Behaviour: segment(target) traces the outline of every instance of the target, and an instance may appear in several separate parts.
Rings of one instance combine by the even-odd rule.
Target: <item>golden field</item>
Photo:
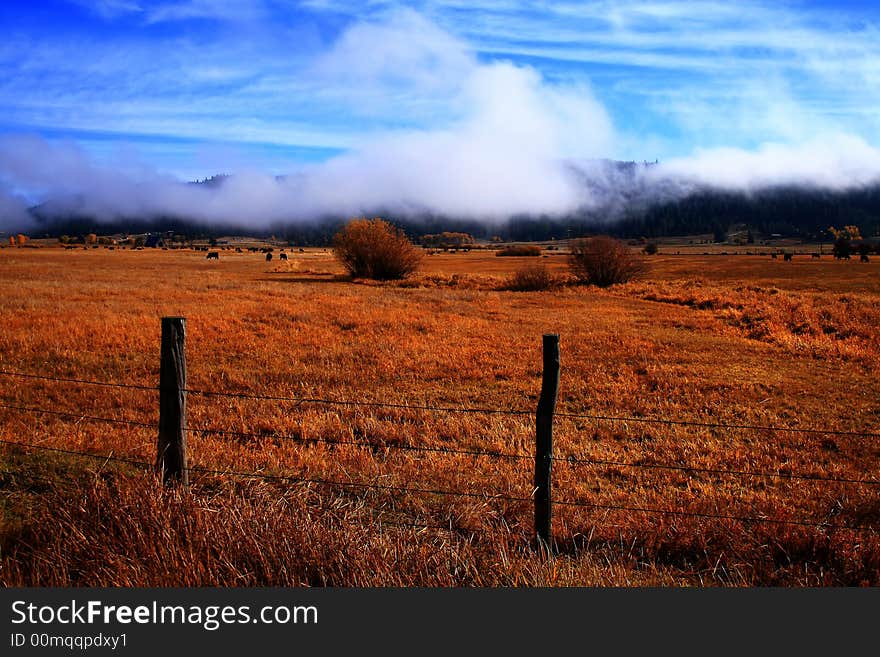
[[[531,258],[496,258],[490,250],[428,255],[416,277],[397,283],[348,281],[327,249],[288,249],[288,262],[223,249],[217,262],[198,251],[0,248],[0,370],[148,386],[158,385],[160,317],[187,317],[188,389],[263,396],[525,411],[521,414],[487,414],[188,394],[189,458],[193,468],[292,477],[306,482],[193,471],[191,491],[163,490],[151,473],[124,463],[0,444],[0,581],[5,585],[169,586],[174,585],[500,586],[515,585],[880,585],[880,436],[835,435],[834,431],[880,434],[880,258],[866,264],[799,255],[790,263],[755,255],[653,255],[646,279],[605,289],[568,285],[546,292],[504,292],[504,280]],[[0,440],[147,462],[155,460],[158,392],[0,375],[1,405],[65,412],[75,417],[0,408]],[[533,472],[534,416],[541,376],[541,337],[545,333],[560,334],[562,372],[557,412],[633,420],[557,417],[554,440],[554,537],[559,553],[551,558],[533,549],[531,492]],[[803,429],[784,431],[640,422],[636,419]],[[567,259],[552,250],[540,261],[564,277]],[[496,452],[520,458],[444,453],[441,449]],[[89,416],[131,421],[148,426],[94,421]]]

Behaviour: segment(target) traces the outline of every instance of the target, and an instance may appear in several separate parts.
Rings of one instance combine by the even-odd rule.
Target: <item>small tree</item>
[[[405,278],[417,269],[423,254],[407,238],[404,233],[380,218],[369,219],[359,218],[350,221],[333,237],[333,250],[334,254],[351,276],[381,280],[389,280]]]
[[[643,250],[646,255],[656,255],[658,252],[658,246],[656,242],[651,241],[645,245]]]
[[[621,242],[607,235],[580,239],[572,241],[569,263],[572,273],[580,282],[604,287],[629,281],[644,275],[647,270],[647,264],[644,258]]]

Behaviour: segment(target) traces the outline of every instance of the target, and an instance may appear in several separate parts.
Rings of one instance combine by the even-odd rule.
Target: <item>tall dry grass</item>
[[[471,585],[600,584],[854,585],[878,583],[876,535],[823,528],[828,523],[878,526],[877,485],[629,467],[620,464],[672,464],[748,472],[795,473],[842,479],[872,479],[879,453],[871,439],[792,432],[727,430],[568,418],[557,421],[554,474],[557,499],[600,506],[556,507],[554,534],[563,554],[552,566],[530,551],[531,506],[504,498],[530,496],[530,461],[397,450],[395,445],[533,453],[532,416],[483,415],[294,403],[189,395],[189,426],[235,433],[190,435],[191,462],[195,467],[477,493],[464,498],[337,486],[237,483],[235,477],[194,476],[193,492],[178,499],[159,490],[147,475],[118,474],[100,461],[72,480],[53,456],[44,467],[48,485],[26,481],[35,465],[12,447],[2,447],[4,523],[0,566],[3,583],[165,584],[174,578],[154,564],[157,537],[172,537],[161,557],[191,568],[191,582]],[[605,290],[577,287],[520,295],[497,290],[497,282],[518,265],[488,252],[427,257],[424,272],[406,285],[345,283],[330,252],[295,253],[290,268],[271,270],[258,254],[225,254],[219,268],[198,253],[40,250],[0,252],[0,368],[154,386],[158,378],[159,317],[187,316],[190,387],[269,395],[529,410],[540,388],[540,335],[561,333],[563,367],[559,410],[708,422],[877,431],[877,313],[880,286],[873,263],[794,262],[796,272],[766,258],[655,257],[649,279]],[[153,461],[155,431],[2,409],[0,438]],[[2,403],[136,420],[155,427],[157,400],[153,392],[0,378]],[[695,514],[817,520],[806,527],[701,517]],[[450,531],[382,527],[376,518],[449,527]],[[693,516],[659,515],[609,507],[681,510]],[[565,272],[564,257],[544,262],[555,275]],[[761,317],[768,330],[756,332],[742,318]],[[369,448],[329,444],[319,440],[365,441]],[[569,463],[566,455],[604,462],[597,465]],[[130,546],[140,532],[149,547]],[[159,511],[173,505],[176,519]]]

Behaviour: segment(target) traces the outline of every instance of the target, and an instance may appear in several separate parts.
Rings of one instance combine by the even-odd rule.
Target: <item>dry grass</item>
[[[348,283],[328,250],[293,253],[283,266],[266,263],[261,254],[223,253],[220,263],[207,262],[200,252],[67,250],[0,250],[0,369],[153,385],[158,381],[159,317],[187,316],[190,387],[274,395],[531,409],[539,389],[541,333],[562,335],[560,410],[684,420],[878,431],[880,265],[803,259],[788,263],[757,256],[654,256],[647,279],[606,290],[572,287],[524,295],[497,290],[519,264],[486,251],[425,257],[421,275],[393,284]],[[4,513],[0,579],[6,585],[332,584],[337,585],[655,585],[880,584],[877,533],[557,505],[553,530],[562,556],[547,563],[530,551],[531,506],[497,496],[529,497],[532,473],[530,462],[389,449],[396,444],[532,453],[531,416],[477,415],[287,403],[189,395],[190,426],[232,430],[248,435],[191,435],[191,460],[195,466],[480,493],[462,498],[371,489],[245,481],[198,474],[188,496],[161,492],[149,476],[103,464],[34,456],[4,447],[0,490]],[[806,518],[877,527],[880,517],[880,486],[559,462],[554,471],[556,498],[594,504],[780,519]],[[598,460],[857,479],[872,478],[880,455],[876,440],[853,437],[562,419],[557,424],[555,452]],[[155,438],[152,430],[2,410],[1,439],[152,460]],[[156,423],[157,401],[152,392],[1,378],[3,402]],[[281,439],[275,434],[370,443],[372,449]],[[452,527],[450,532],[381,525],[374,518]],[[566,271],[564,256],[542,262],[557,276]],[[159,564],[158,560],[185,568],[185,579]],[[36,485],[27,473],[49,480]]]
[[[497,250],[495,253],[496,256],[503,257],[536,257],[541,255],[541,249],[539,246],[531,245],[513,245]]]

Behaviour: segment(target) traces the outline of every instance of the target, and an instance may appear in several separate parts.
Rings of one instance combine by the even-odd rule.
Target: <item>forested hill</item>
[[[506,227],[507,237],[518,240],[542,240],[597,232],[607,232],[623,237],[641,237],[652,238],[676,235],[714,234],[716,241],[721,241],[732,226],[743,226],[756,235],[778,235],[813,240],[828,239],[828,228],[856,225],[864,236],[877,236],[880,231],[880,185],[838,193],[837,192],[798,188],[777,188],[749,194],[714,190],[703,190],[675,199],[656,202],[636,198],[627,206],[616,212],[593,211],[563,219],[520,217],[512,219]]]

